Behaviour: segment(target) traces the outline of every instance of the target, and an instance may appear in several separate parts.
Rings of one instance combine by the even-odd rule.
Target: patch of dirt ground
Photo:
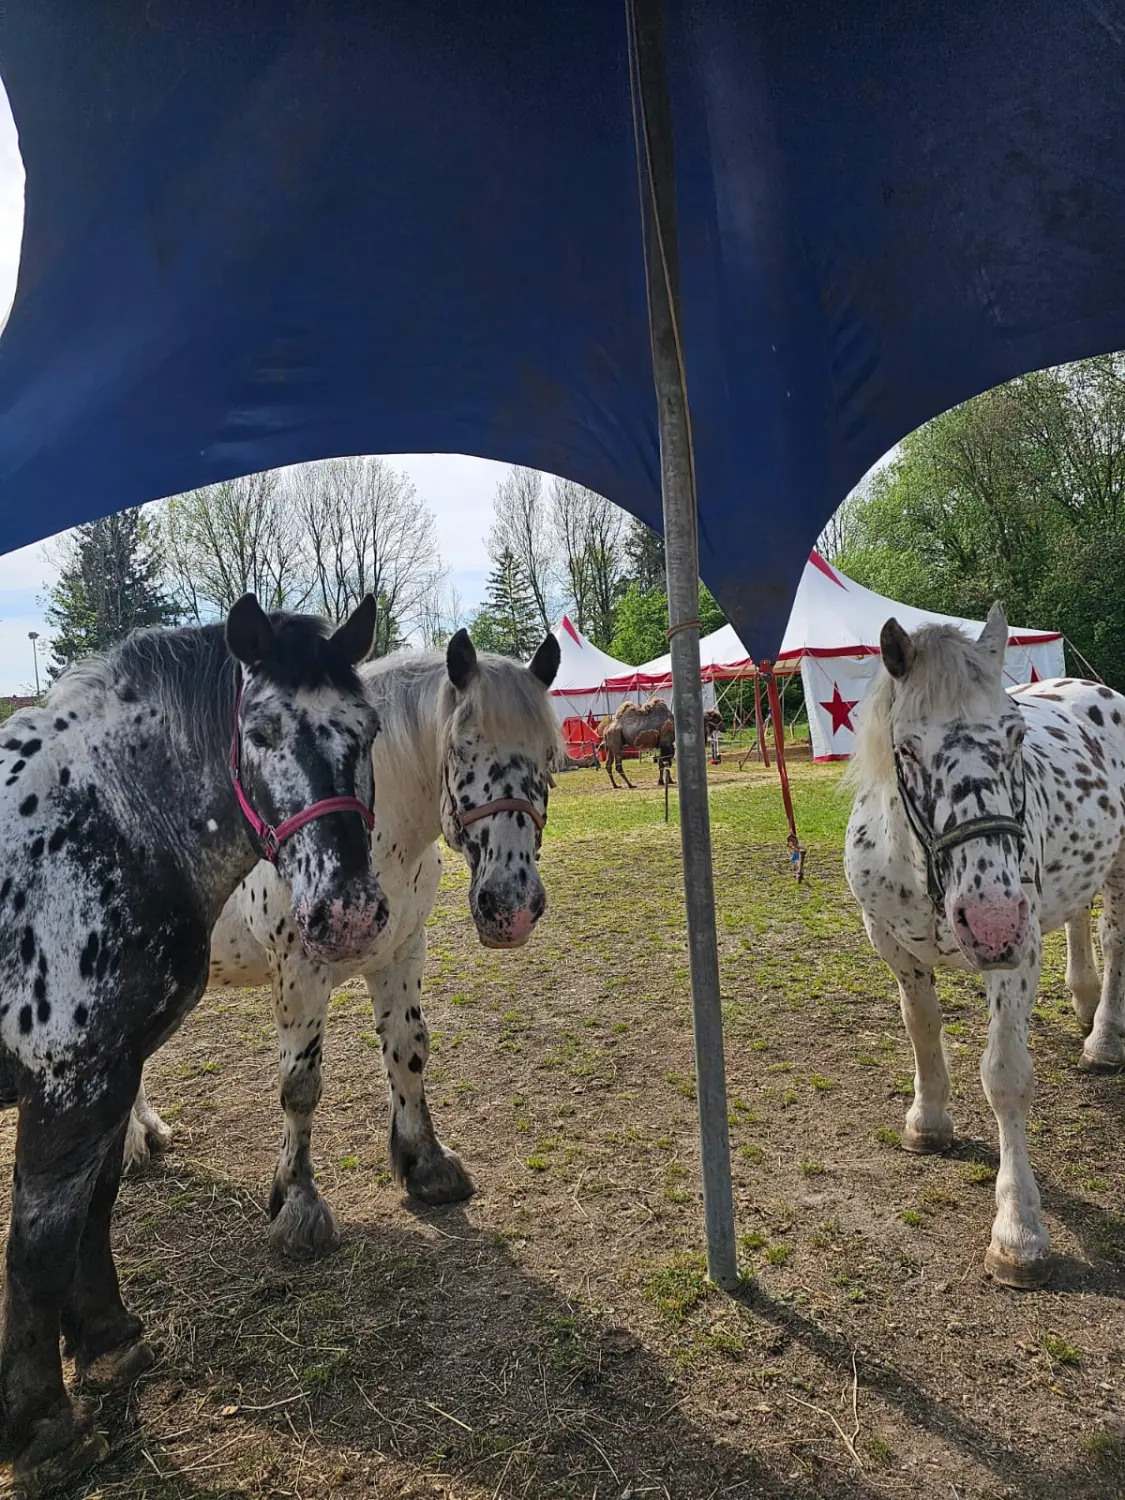
[[[468,917],[466,876],[451,857],[432,927],[426,1003],[435,1046],[426,1079],[436,1125],[474,1172],[477,1196],[456,1209],[418,1210],[388,1179],[382,1071],[365,990],[353,983],[334,996],[313,1154],[343,1235],[340,1251],[315,1265],[293,1265],[270,1254],[265,1208],[279,1129],[270,997],[258,991],[212,993],[149,1067],[149,1097],[177,1132],[173,1150],[122,1191],[115,1239],[127,1297],[162,1348],[158,1367],[98,1416],[115,1441],[108,1461],[72,1493],[106,1500],[358,1496],[500,1500],[756,1497],[766,1500],[1101,1499],[1125,1494],[1125,1078],[1087,1078],[1074,1067],[1081,1042],[1062,984],[1062,942],[1051,940],[1032,1041],[1040,1086],[1032,1120],[1033,1159],[1060,1262],[1049,1289],[1025,1295],[999,1289],[984,1274],[996,1163],[995,1129],[975,1076],[986,1021],[979,989],[965,977],[942,980],[958,1139],[949,1157],[917,1160],[897,1147],[913,1069],[888,974],[869,949],[841,872],[844,806],[818,767],[795,771],[797,802],[809,830],[808,877],[797,887],[784,852],[776,786],[767,773],[720,768],[712,792],[735,1195],[746,1283],[733,1298],[711,1288],[703,1272],[691,1029],[677,834],[646,765],[644,789],[613,794],[599,772],[560,777],[542,862],[551,908],[528,948],[515,955],[482,950]]]

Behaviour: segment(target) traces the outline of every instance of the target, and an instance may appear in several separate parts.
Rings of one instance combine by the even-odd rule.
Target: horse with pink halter
[[[104,658],[81,663],[62,678],[43,706],[10,718],[0,744],[0,971],[0,1103],[19,1106],[0,1371],[0,1457],[13,1460],[20,1489],[29,1494],[64,1486],[107,1449],[66,1392],[60,1355],[61,1337],[82,1381],[102,1387],[127,1383],[152,1362],[139,1320],[122,1301],[109,1237],[127,1124],[145,1060],[174,1031],[205,990],[209,934],[233,891],[265,854],[291,905],[294,943],[322,963],[346,961],[378,939],[389,914],[370,859],[371,747],[380,722],[355,670],[372,645],[376,604],[370,598],[335,632],[322,620],[279,613],[267,616],[249,594],[232,608],[225,626],[136,633]],[[232,783],[231,734],[237,749]]]
[[[559,643],[548,635],[527,668],[502,656],[478,655],[465,631],[455,634],[445,654],[405,651],[361,667],[359,676],[383,726],[371,752],[377,796],[371,838],[373,866],[391,908],[387,926],[346,962],[320,962],[298,941],[292,901],[273,866],[263,860],[231,897],[211,936],[210,985],[271,985],[279,1039],[283,1137],[270,1199],[273,1243],[290,1254],[309,1255],[328,1249],[337,1238],[332,1212],[317,1190],[311,1158],[311,1131],[322,1086],[324,1030],[331,991],[354,975],[365,978],[371,998],[389,1095],[389,1151],[393,1173],[411,1195],[430,1204],[468,1197],[474,1187],[458,1156],[436,1138],[423,1086],[430,1039],[421,1004],[427,924],[441,878],[440,836],[464,858],[470,872],[469,905],[482,944],[511,949],[526,943],[547,905],[537,865],[548,800],[551,765],[560,750],[557,723],[548,691],[559,666]],[[164,1147],[171,1136],[141,1090],[130,1127],[129,1154],[134,1165],[148,1158],[149,1143]]]
[[[1001,669],[1009,630],[997,604],[976,643],[952,626],[927,626],[910,635],[891,619],[881,632],[882,669],[865,699],[850,778],[858,791],[846,837],[845,870],[873,945],[898,980],[901,1011],[916,1056],[915,1090],[902,1135],[903,1148],[919,1153],[944,1151],[953,1144],[949,1076],[941,1046],[941,1013],[932,978],[938,965],[969,969],[982,974],[989,1010],[988,1042],[981,1063],[981,1080],[999,1128],[1000,1158],[992,1239],[985,1262],[994,1279],[1013,1287],[1038,1287],[1050,1273],[1050,1239],[1028,1153],[1027,1119],[1035,1084],[1027,1035],[1041,967],[1043,934],[1068,925],[1068,975],[1080,1017],[1090,1025],[1081,1060],[1085,1068],[1116,1068],[1125,1062],[1125,698],[1102,685],[1067,678],[1004,691]],[[1103,891],[1102,941],[1106,968],[1100,990],[1089,951],[1088,908],[1097,891]]]

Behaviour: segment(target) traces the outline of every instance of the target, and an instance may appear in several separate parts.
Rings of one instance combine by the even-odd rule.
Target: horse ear
[[[461,628],[451,638],[447,646],[446,657],[448,674],[453,685],[460,691],[466,690],[478,670],[478,663],[476,650],[467,630]]]
[[[1002,660],[1007,646],[1009,631],[1005,613],[1000,602],[996,601],[992,606],[977,643],[989,654],[997,659]]]
[[[527,669],[548,689],[552,686],[561,663],[561,649],[555,634],[549,633],[538,648]]]
[[[907,675],[915,659],[915,648],[912,639],[895,618],[891,617],[883,626],[880,637],[880,647],[883,664],[891,676],[901,680]]]
[[[369,592],[348,618],[331,636],[331,643],[343,656],[346,661],[353,665],[360,663],[368,656],[374,642],[378,611],[376,599]]]
[[[228,647],[232,655],[244,665],[256,666],[268,655],[275,643],[275,633],[272,624],[253,593],[246,593],[231,607],[226,621],[225,634]]]

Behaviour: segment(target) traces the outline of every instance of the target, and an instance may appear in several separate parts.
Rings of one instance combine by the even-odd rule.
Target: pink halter
[[[320,817],[337,812],[354,812],[360,815],[369,831],[373,829],[375,820],[373,809],[357,798],[350,796],[337,796],[320,800],[285,820],[275,827],[264,821],[252,807],[242,785],[240,775],[240,736],[238,720],[242,694],[241,683],[236,698],[230,764],[235,794],[241,811],[252,829],[264,846],[264,859],[275,864],[280,844],[306,824]]]

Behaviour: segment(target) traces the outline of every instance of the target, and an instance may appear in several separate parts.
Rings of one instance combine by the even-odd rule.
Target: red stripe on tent
[[[562,626],[578,646],[581,648],[581,641],[574,626],[570,621],[568,616],[564,615],[561,622]]]
[[[809,555],[809,562],[843,590],[847,591],[846,585],[826,561],[814,550]]]
[[[777,659],[779,663],[783,660],[796,660],[804,656],[820,659],[843,657],[879,656],[879,647],[853,645],[839,648],[801,648],[785,653]],[[1029,647],[1046,644],[1063,638],[1061,632],[1030,635],[1025,634],[1009,636],[1008,646],[1025,646]]]

